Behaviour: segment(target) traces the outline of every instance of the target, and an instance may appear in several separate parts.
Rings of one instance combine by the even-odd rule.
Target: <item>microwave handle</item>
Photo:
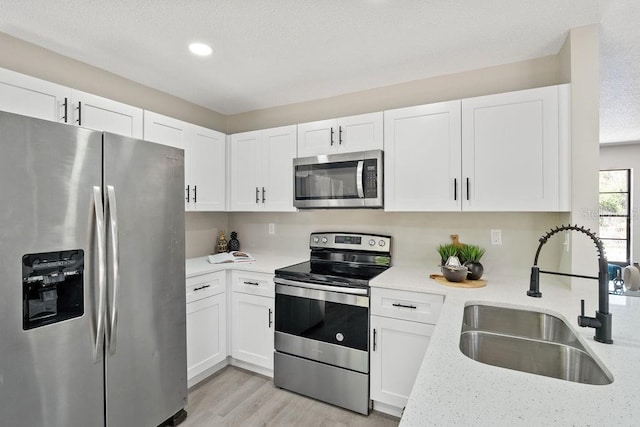
[[[358,197],[362,199],[365,197],[364,192],[364,185],[363,187],[364,179],[364,162],[365,161],[362,160],[358,161],[356,175],[357,191]]]

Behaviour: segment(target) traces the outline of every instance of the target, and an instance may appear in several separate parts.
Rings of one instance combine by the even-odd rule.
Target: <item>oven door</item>
[[[369,373],[369,359],[368,355],[369,343],[369,300],[367,289],[346,288],[300,282],[276,278],[275,323],[275,351],[285,353],[364,373]]]
[[[339,208],[366,207],[379,208],[383,207],[382,189],[382,166],[383,159],[381,150],[371,150],[373,151],[319,156],[315,157],[299,158],[294,160],[294,206],[298,208]]]

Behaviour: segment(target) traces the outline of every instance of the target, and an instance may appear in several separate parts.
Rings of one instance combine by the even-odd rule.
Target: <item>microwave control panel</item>
[[[377,186],[378,188],[377,175],[378,177],[377,164],[377,159],[368,159],[364,161],[364,194],[365,198],[376,198],[378,195]]]

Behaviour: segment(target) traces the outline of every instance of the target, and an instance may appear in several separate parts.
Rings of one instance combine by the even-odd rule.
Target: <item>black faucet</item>
[[[540,242],[535,255],[534,264],[531,270],[530,288],[527,292],[528,296],[540,298],[542,294],[539,289],[539,273],[594,279],[598,280],[599,296],[599,307],[595,314],[595,317],[588,317],[584,315],[584,300],[581,300],[581,314],[578,318],[578,325],[582,327],[589,327],[597,329],[594,336],[595,341],[609,344],[613,343],[612,336],[612,316],[609,312],[609,295],[608,264],[604,252],[602,243],[598,237],[588,229],[576,225],[574,226],[570,225],[557,227],[548,232],[539,239]],[[537,265],[540,252],[542,247],[550,237],[557,233],[571,230],[581,232],[590,237],[596,245],[598,252],[598,257],[599,273],[597,277],[571,274],[547,271],[541,271]]]

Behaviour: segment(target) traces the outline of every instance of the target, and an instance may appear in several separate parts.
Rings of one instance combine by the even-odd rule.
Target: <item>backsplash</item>
[[[228,213],[224,212],[187,212],[185,215],[185,234],[186,258],[191,258],[203,256],[213,253],[218,235],[220,230],[228,232]]]
[[[528,279],[539,237],[551,228],[562,223],[567,214],[555,213],[470,213],[457,212],[437,213],[395,213],[373,210],[318,210],[287,213],[229,213],[227,231],[237,231],[243,248],[249,251],[271,251],[292,255],[309,254],[308,241],[310,232],[321,231],[346,231],[375,233],[392,236],[392,247],[393,265],[419,265],[433,267],[435,272],[440,261],[436,249],[438,244],[450,242],[450,234],[458,234],[461,242],[480,245],[487,250],[482,260],[487,275],[496,274],[520,277]],[[548,244],[538,263],[546,269],[558,268],[563,239],[558,238]],[[502,245],[490,245],[490,229],[502,229]],[[275,234],[269,235],[269,224],[274,224]]]

